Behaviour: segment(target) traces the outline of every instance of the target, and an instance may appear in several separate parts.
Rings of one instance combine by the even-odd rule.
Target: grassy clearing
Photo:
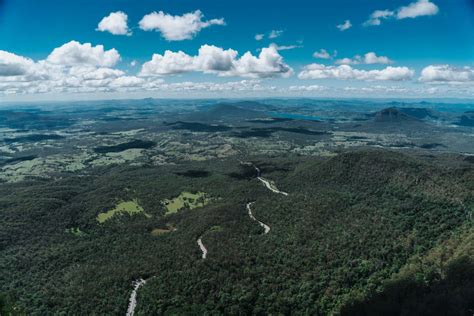
[[[222,226],[216,225],[217,226],[212,226],[209,230],[209,232],[222,232],[224,230]]]
[[[91,164],[93,166],[103,166],[117,164],[122,164],[128,162],[132,162],[137,159],[143,156],[143,149],[129,149],[119,152],[113,152],[107,153],[92,161]]]
[[[205,206],[205,205],[209,204],[210,200],[205,192],[200,192],[194,193],[183,191],[180,195],[170,200],[168,199],[163,200],[162,203],[166,209],[166,215],[175,213],[184,208],[188,209],[192,209]]]
[[[151,233],[153,236],[157,236],[167,233],[171,232],[173,230],[168,229],[156,228],[152,230]]]
[[[118,215],[122,214],[127,213],[131,215],[142,213],[147,217],[149,218],[152,216],[146,213],[145,213],[143,208],[139,205],[137,200],[135,199],[131,201],[124,201],[117,204],[115,208],[109,211],[102,213],[101,213],[97,216],[97,220],[99,223],[103,223],[111,218],[115,215],[117,214]]]

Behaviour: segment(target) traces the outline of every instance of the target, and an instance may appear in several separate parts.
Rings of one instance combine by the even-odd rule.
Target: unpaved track
[[[197,241],[198,244],[202,252],[202,259],[206,259],[208,251],[207,250],[202,241],[202,235]]]
[[[271,191],[277,194],[281,194],[285,196],[289,196],[287,192],[281,191],[275,186],[275,184],[268,180],[267,180],[261,176],[261,170],[257,166],[250,162],[245,162],[241,161],[240,164],[248,166],[252,166],[256,171],[257,179],[264,184],[265,187]],[[251,207],[254,202],[249,202],[246,206],[250,218],[253,220],[258,222],[260,226],[264,227],[264,234],[267,234],[270,230],[270,226],[269,226],[255,218],[255,216],[253,215]]]
[[[283,191],[278,190],[278,188],[273,184],[269,181],[261,177],[257,177],[265,186],[265,187],[275,193],[285,195],[283,196],[288,196],[288,193]]]
[[[134,314],[137,303],[137,293],[140,287],[141,287],[145,284],[147,280],[140,279],[133,282],[134,288],[129,299],[129,303],[126,316],[133,316]],[[241,164],[246,165],[252,166],[255,168],[257,175],[257,179],[263,183],[266,188],[273,192],[277,194],[281,194],[285,196],[289,196],[287,192],[281,191],[271,182],[261,177],[261,170],[256,166],[252,163],[248,162],[241,162]],[[270,228],[271,227],[260,221],[253,215],[251,207],[254,202],[248,202],[246,206],[250,218],[255,221],[264,228],[264,234],[270,233]],[[202,253],[202,260],[206,259],[208,251],[204,245],[202,241],[202,236],[196,241]]]
[[[280,191],[273,182],[266,179],[261,176],[262,174],[260,168],[259,168],[251,162],[246,162],[240,161],[240,164],[248,166],[252,166],[256,171],[257,179],[263,183],[266,188],[273,192],[277,194],[281,194],[285,196],[288,196],[288,193],[283,191]]]
[[[134,314],[137,303],[137,293],[140,287],[141,287],[146,284],[146,280],[142,279],[140,279],[133,282],[133,287],[134,287],[129,299],[129,303],[127,311],[126,316],[133,316]]]
[[[255,221],[259,223],[259,225],[263,227],[264,229],[264,234],[266,234],[270,231],[270,227],[257,219],[255,217],[252,212],[251,205],[255,202],[248,202],[246,206],[248,211],[249,217]]]

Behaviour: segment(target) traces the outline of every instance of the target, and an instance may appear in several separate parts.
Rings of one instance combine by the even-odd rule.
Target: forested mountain
[[[470,315],[474,307],[473,282],[474,278],[472,213],[474,206],[474,169],[471,163],[449,156],[424,157],[382,150],[344,152],[332,158],[313,158],[290,155],[274,158],[259,156],[210,160],[163,166],[116,166],[97,168],[83,176],[73,175],[59,179],[25,181],[14,184],[0,184],[0,314],[125,314],[133,281],[141,278],[148,280],[138,293],[136,315],[163,314],[274,314],[419,315],[447,314]],[[182,191],[206,193],[209,203],[203,207],[179,210],[169,215],[163,200],[178,197]],[[101,223],[97,221],[97,215],[108,211],[121,201],[138,201],[144,213],[120,213]],[[262,176],[287,195],[275,193],[256,178],[255,166],[259,168]],[[272,229],[267,233],[249,216],[245,205],[252,201],[253,215]],[[196,241],[200,236],[207,249],[207,257],[203,260]]]

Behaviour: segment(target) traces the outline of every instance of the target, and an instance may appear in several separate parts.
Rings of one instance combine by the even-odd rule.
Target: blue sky
[[[163,0],[75,0],[0,0],[0,52],[0,97],[8,100],[129,97],[271,96],[426,97],[474,97],[474,0],[409,0],[391,1],[373,0],[277,1]],[[118,55],[111,61],[104,61],[104,54],[114,48]],[[111,13],[122,14],[104,22],[101,32],[98,24]],[[240,57],[248,50],[256,60],[244,60]],[[171,54],[166,58],[158,58],[151,63],[153,53],[162,57],[167,49]],[[187,13],[201,26],[185,25],[193,22],[183,18]],[[126,15],[126,31],[116,24]],[[159,13],[149,17],[148,25],[139,22],[154,11]],[[102,52],[84,47],[88,42],[92,48],[103,45]],[[198,50],[205,45],[211,48],[198,55]],[[384,12],[384,18],[375,18],[376,12]],[[54,49],[58,49],[56,56],[50,56]],[[98,54],[87,59],[86,54]],[[263,39],[255,40],[258,33]]]

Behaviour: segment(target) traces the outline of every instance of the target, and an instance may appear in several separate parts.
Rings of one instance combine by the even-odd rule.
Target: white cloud
[[[344,87],[343,90],[348,92],[365,94],[370,93],[377,93],[378,95],[393,94],[397,94],[411,92],[410,90],[404,87],[394,86],[372,85],[373,86],[365,87]]]
[[[68,74],[74,77],[79,77],[85,80],[103,80],[113,78],[117,78],[125,74],[122,70],[108,68],[104,68],[86,67],[81,66],[77,67],[70,67]]]
[[[168,50],[167,49],[163,55],[157,54],[153,54],[152,59],[142,65],[140,75],[145,76],[163,75],[174,74],[193,71],[195,69],[194,64],[194,58],[181,51],[175,52]]]
[[[132,35],[128,27],[128,22],[127,24],[128,17],[125,13],[121,11],[111,13],[100,21],[96,30],[103,32],[109,32],[114,35],[128,35],[128,36]]]
[[[468,67],[456,68],[449,65],[431,65],[424,68],[421,72],[419,80],[423,82],[436,82],[459,83],[474,82],[474,68]]]
[[[121,76],[112,81],[110,85],[113,87],[119,88],[128,87],[139,87],[143,85],[144,85],[145,81],[143,78],[139,78],[135,76]]]
[[[327,87],[322,86],[318,85],[299,85],[295,86],[295,85],[289,87],[289,91],[322,91],[327,90]]]
[[[363,57],[359,55],[356,55],[352,58],[345,58],[339,59],[335,61],[336,64],[345,65],[370,64],[390,64],[394,62],[387,57],[385,56],[377,56],[376,53],[372,52],[367,52]]]
[[[73,40],[53,50],[45,60],[35,61],[0,50],[0,94],[10,93],[19,94],[32,94],[54,92],[58,93],[73,92],[83,92],[115,90],[124,85],[123,83],[127,78],[124,71],[112,68],[120,59],[120,55],[115,49],[105,50],[102,45],[93,46],[89,43],[82,44]]]
[[[381,20],[383,19],[387,19],[393,16],[394,16],[394,12],[389,10],[376,10],[371,14],[369,18],[364,24],[366,26],[377,26],[381,24]]]
[[[272,46],[277,50],[280,51],[287,50],[291,50],[296,48],[300,48],[304,46],[300,45],[280,45],[273,43],[269,45]]]
[[[246,77],[258,77],[262,78],[267,77],[277,77],[281,76],[286,77],[290,76],[293,72],[292,68],[285,63],[284,64],[283,58],[274,47],[271,46],[267,48],[263,48],[257,57],[252,55],[250,52],[246,52],[241,58],[234,61],[234,66],[235,70],[230,72],[230,75],[234,75]]]
[[[47,58],[48,63],[70,66],[79,65],[85,65],[109,67],[113,66],[120,60],[120,56],[116,49],[105,50],[103,45],[92,46],[90,43],[86,43],[82,44],[76,41],[71,41],[61,46],[62,47],[55,48]]]
[[[428,0],[419,0],[416,2],[411,3],[407,6],[399,7],[397,14],[397,19],[414,18],[421,16],[428,16],[435,15],[440,11],[437,5],[433,3]]]
[[[315,58],[326,59],[331,59],[337,55],[337,53],[335,50],[334,52],[331,56],[330,52],[329,54],[326,49],[320,49],[320,50],[313,53],[313,57]]]
[[[360,64],[362,60],[362,58],[360,55],[356,55],[352,58],[349,58],[347,57],[336,60],[335,63],[341,65],[351,65]]]
[[[257,57],[248,52],[237,58],[238,52],[232,49],[225,50],[219,47],[208,45],[202,45],[196,56],[191,56],[181,51],[175,52],[167,50],[163,55],[155,54],[152,56],[152,60],[143,64],[140,76],[156,76],[174,74],[188,72],[195,72],[212,73],[221,76],[236,76],[256,78],[287,76],[291,75],[292,70],[288,65],[283,62],[283,59],[274,46],[263,48]]]
[[[264,33],[259,33],[254,36],[255,40],[260,41],[266,38],[269,39],[274,39],[279,37],[285,32],[282,30],[271,30],[270,32]]]
[[[274,39],[279,37],[283,34],[283,30],[273,30],[269,33],[268,38],[270,39]]]
[[[388,58],[389,57],[383,56],[378,56],[373,52],[369,52],[364,55],[364,63],[367,64],[389,64],[394,62]]]
[[[350,29],[352,26],[352,22],[351,24],[350,20],[345,20],[344,23],[337,25],[336,26],[340,31],[344,31]]]
[[[427,16],[436,15],[439,11],[438,6],[428,0],[420,0],[410,3],[409,5],[400,7],[394,11],[390,10],[377,10],[372,13],[369,18],[364,24],[366,26],[377,26],[381,24],[382,20],[391,18],[395,18],[398,20],[409,18],[414,18],[422,16]]]
[[[327,66],[320,64],[314,64],[306,65],[298,75],[299,79],[332,79],[353,80],[376,81],[388,81],[386,80],[398,81],[411,79],[414,75],[414,71],[406,67],[392,67],[390,66],[380,70],[367,70],[355,69],[348,65],[332,66]]]
[[[29,70],[33,67],[34,63],[31,59],[20,56],[10,53],[6,51],[0,50],[0,77],[5,76],[18,76],[26,74]]]
[[[211,82],[195,82],[187,81],[175,83],[169,83],[159,82],[156,84],[151,84],[147,86],[150,90],[171,91],[177,92],[188,91],[200,91],[215,92],[228,91],[243,92],[268,91],[272,91],[276,89],[275,87],[271,86],[262,85],[260,80],[253,79],[251,80],[246,80],[225,82],[221,83]]]
[[[217,19],[212,19],[207,21],[203,21],[203,15],[201,11],[197,10],[196,11],[188,13],[181,16],[175,16],[167,14],[162,11],[158,12],[153,12],[147,15],[145,15],[139,23],[140,29],[147,31],[159,31],[164,38],[169,41],[175,41],[188,40],[194,38],[198,32],[205,28],[215,25],[225,25],[225,22],[223,18]]]

